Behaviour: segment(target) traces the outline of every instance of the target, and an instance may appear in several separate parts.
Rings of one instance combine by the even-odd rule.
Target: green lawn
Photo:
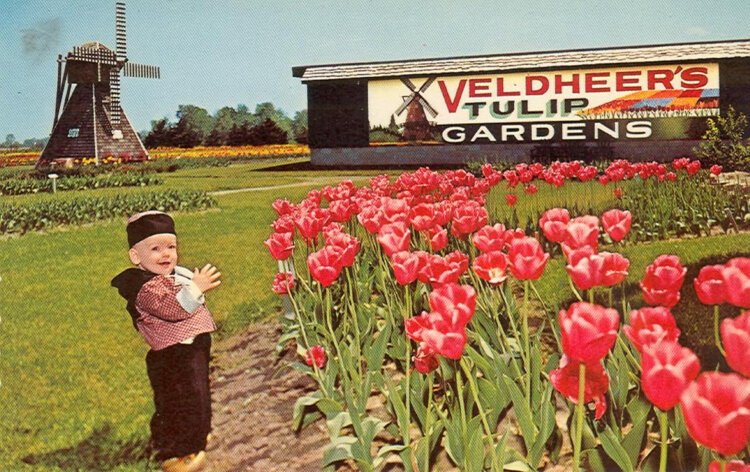
[[[0,470],[144,470],[144,463],[128,459],[129,451],[140,448],[148,437],[148,422],[152,407],[144,360],[147,347],[133,328],[118,292],[108,285],[111,278],[129,265],[123,219],[0,239],[0,328],[5,341],[0,351],[0,404],[5,406],[0,413]],[[339,182],[337,175],[361,175],[363,179],[381,172],[369,171],[293,171],[258,170],[257,163],[188,170],[162,175],[166,183],[160,187],[201,189],[209,191],[296,183],[300,186],[216,196],[219,208],[198,213],[175,214],[181,263],[191,268],[211,261],[224,273],[222,286],[208,295],[208,303],[221,325],[219,336],[226,336],[255,319],[273,316],[278,302],[269,285],[277,267],[264,246],[274,215],[270,205],[277,197],[299,202],[310,188]],[[625,252],[633,264],[629,280],[637,280],[656,255],[667,252],[678,254],[687,262],[748,247],[750,235],[742,234],[672,242],[665,242],[625,247]],[[598,212],[617,204],[609,188],[590,183],[569,185],[557,191],[543,184],[535,197],[520,198],[516,211],[523,217],[533,217],[550,206],[593,206]],[[537,287],[550,297],[568,292],[560,257],[554,260]],[[2,203],[146,191],[150,188],[129,188],[1,198]],[[505,216],[504,188],[492,192],[491,214]],[[300,184],[315,179],[315,185]]]

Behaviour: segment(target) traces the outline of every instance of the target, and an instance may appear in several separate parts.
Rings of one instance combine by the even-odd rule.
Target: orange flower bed
[[[310,151],[308,145],[294,144],[287,144],[283,145],[247,146],[228,146],[212,147],[202,146],[191,148],[168,147],[149,150],[150,159],[201,158],[213,157],[218,158],[254,157],[261,158],[288,157],[303,156],[309,155]],[[17,151],[0,151],[0,167],[35,164],[41,153],[38,151],[21,150]],[[112,163],[118,161],[118,157],[112,156],[101,157],[102,163]],[[96,163],[95,158],[92,157],[75,162],[86,165]]]

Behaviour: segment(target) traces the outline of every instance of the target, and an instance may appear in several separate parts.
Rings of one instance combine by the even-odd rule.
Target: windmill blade
[[[417,88],[411,80],[407,78],[401,78],[400,80],[413,92],[417,90]]]
[[[115,24],[116,32],[116,55],[118,61],[125,61],[127,56],[126,47],[126,27],[125,6],[125,2],[116,2],[116,26]]]
[[[437,116],[438,112],[422,97],[420,95],[418,100],[425,110],[427,110],[433,118]]]
[[[436,79],[436,77],[430,77],[425,81],[419,89],[418,92],[424,92]]]
[[[123,75],[127,77],[153,78],[158,79],[160,78],[160,70],[158,66],[146,65],[128,62],[126,62],[123,68]]]
[[[412,94],[407,97],[404,97],[404,101],[403,102],[396,111],[395,113],[397,116],[401,114],[415,98],[416,94],[414,91]]]
[[[110,70],[110,79],[109,83],[110,87],[110,120],[113,130],[119,129],[121,115],[120,92],[120,83],[119,72],[115,67]]]

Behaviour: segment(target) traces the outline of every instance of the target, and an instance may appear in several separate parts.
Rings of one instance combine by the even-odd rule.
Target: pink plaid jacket
[[[191,342],[193,337],[202,333],[216,331],[216,326],[210,312],[204,304],[204,298],[200,291],[192,282],[191,278],[192,274],[189,270],[178,267],[174,276],[156,276],[144,284],[138,293],[135,304],[135,308],[140,315],[136,321],[137,328],[146,341],[153,350],[160,350],[175,344]]]

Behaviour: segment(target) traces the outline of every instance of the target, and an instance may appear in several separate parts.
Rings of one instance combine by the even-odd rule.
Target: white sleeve
[[[197,286],[192,280],[192,272],[187,269],[178,266],[175,269],[176,280],[182,287],[176,295],[177,302],[189,313],[194,313],[201,305],[205,303],[205,298],[203,294]]]

